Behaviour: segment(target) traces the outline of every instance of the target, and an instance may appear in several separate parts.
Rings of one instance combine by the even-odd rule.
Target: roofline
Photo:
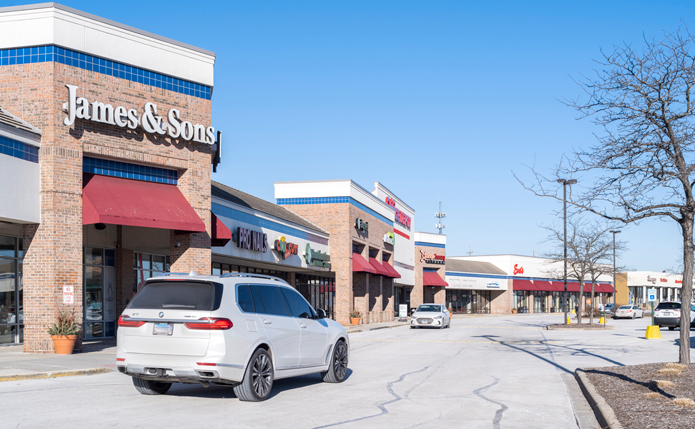
[[[297,181],[288,181],[274,182],[274,185],[283,184],[292,184],[315,183],[326,183],[349,182],[353,186],[359,189],[365,193],[367,197],[372,199],[376,202],[380,204],[385,208],[393,212],[395,209],[384,202],[386,201],[382,201],[368,190],[360,185],[352,179],[338,179],[336,180],[319,180]]]
[[[383,189],[387,191],[404,206],[409,209],[414,213],[415,213],[415,209],[414,209],[403,201],[400,197],[397,196],[397,195],[384,185],[378,181],[376,181],[375,184],[375,188],[379,186],[383,188]]]
[[[503,257],[508,256],[513,257],[511,256],[524,257],[542,259],[550,259],[552,260],[554,258],[543,257],[537,256],[533,256],[517,254],[488,254],[486,255],[481,255],[459,256],[448,256],[447,254],[447,258],[460,258],[481,257],[489,257],[494,256]]]
[[[43,3],[15,6],[0,7],[0,13],[33,10],[50,8],[54,8],[113,26],[148,37],[201,53],[215,58],[215,53],[211,51],[171,39],[114,21],[73,8],[54,2]]]

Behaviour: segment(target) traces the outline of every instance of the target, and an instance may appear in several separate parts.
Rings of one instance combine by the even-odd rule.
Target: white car
[[[421,304],[411,316],[410,328],[413,329],[417,327],[426,327],[449,328],[451,323],[450,314],[444,305],[438,304]]]
[[[117,367],[120,372],[132,377],[134,385],[141,394],[165,394],[174,382],[208,385],[212,383],[232,386],[237,397],[244,401],[262,401],[268,397],[275,379],[319,373],[325,382],[338,383],[346,380],[349,354],[349,339],[343,326],[328,318],[323,310],[316,312],[298,292],[283,280],[263,275],[231,273],[220,276],[207,276],[170,273],[148,280],[119,317],[117,337]]]
[[[635,305],[622,305],[615,311],[614,318],[630,318],[634,319],[637,317],[641,318],[644,317],[644,311]]]

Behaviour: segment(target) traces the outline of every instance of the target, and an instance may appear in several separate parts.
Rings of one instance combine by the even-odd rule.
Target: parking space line
[[[548,341],[542,340],[519,340],[507,341],[499,340],[501,341],[485,340],[419,340],[409,339],[397,340],[375,339],[351,339],[350,342],[373,342],[396,343],[469,343],[492,344],[540,344],[561,343],[565,341],[549,340]]]

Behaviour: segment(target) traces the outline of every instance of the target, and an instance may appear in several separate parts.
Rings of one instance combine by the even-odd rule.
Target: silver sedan
[[[445,306],[440,304],[421,304],[411,316],[411,321],[410,328],[413,329],[417,327],[423,327],[450,328],[451,321],[449,313]]]

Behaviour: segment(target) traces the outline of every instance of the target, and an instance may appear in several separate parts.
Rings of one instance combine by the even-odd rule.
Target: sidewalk
[[[83,352],[68,355],[23,353],[23,345],[0,347],[0,382],[31,379],[52,378],[79,375],[90,375],[113,371],[116,369],[115,361],[116,353],[116,339],[106,339],[108,340],[90,341],[83,343]]]
[[[398,321],[398,319],[390,322],[385,322],[365,324],[355,325],[343,325],[346,330],[348,334],[375,330],[392,328],[402,326],[409,326],[409,318],[402,321]]]

